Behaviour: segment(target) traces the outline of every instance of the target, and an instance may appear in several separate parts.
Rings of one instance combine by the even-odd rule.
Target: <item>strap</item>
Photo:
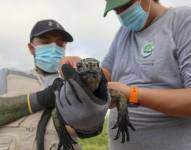
[[[31,113],[33,113],[30,102],[30,97],[28,93],[27,96],[27,106],[29,113],[33,114]]]
[[[133,105],[138,105],[138,88],[136,86],[132,86],[131,85],[130,90],[129,103]]]

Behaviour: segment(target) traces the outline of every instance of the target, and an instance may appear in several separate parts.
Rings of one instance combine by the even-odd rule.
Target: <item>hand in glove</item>
[[[94,62],[94,60],[87,59],[81,62],[77,66],[77,70],[66,64],[62,65],[62,74],[65,80],[63,87],[60,92],[60,97],[57,102],[58,112],[63,123],[67,124],[73,127],[80,138],[88,138],[100,134],[102,129],[104,120],[109,106],[110,99],[108,98],[107,81],[104,76],[99,66],[95,66],[91,67]],[[68,109],[72,113],[68,114]]]
[[[62,87],[63,83],[63,80],[60,78],[56,78],[51,86],[48,87],[41,91],[34,93],[30,95],[30,103],[32,112],[35,112],[44,108],[53,108],[55,105],[55,99],[56,97],[54,92],[57,90],[58,90]]]

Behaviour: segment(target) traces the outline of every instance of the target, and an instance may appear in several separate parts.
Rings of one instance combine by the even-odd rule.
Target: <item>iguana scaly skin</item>
[[[90,58],[85,58],[87,59],[83,59],[78,63],[77,64],[77,69],[76,69],[80,76],[89,88],[93,91],[95,91],[98,87],[102,77],[101,70],[100,66],[99,68],[99,63],[96,59]]]

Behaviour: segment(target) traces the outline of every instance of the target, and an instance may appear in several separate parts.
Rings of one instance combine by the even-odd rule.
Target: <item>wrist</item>
[[[55,105],[55,99],[54,88],[53,86],[54,85],[50,86],[41,91],[40,91],[35,94],[36,96],[37,103],[42,107],[45,108],[53,108]]]
[[[139,94],[139,90],[137,86],[131,86],[129,89],[129,93],[128,91],[129,94],[128,99],[128,103],[133,106],[135,106],[139,105],[138,94]]]
[[[27,106],[29,113],[33,113],[43,109],[44,108],[40,105],[38,101],[37,96],[34,92],[33,94],[31,94],[27,95]]]

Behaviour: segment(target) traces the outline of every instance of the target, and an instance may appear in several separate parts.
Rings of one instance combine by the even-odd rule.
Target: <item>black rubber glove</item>
[[[40,105],[44,107],[49,108],[55,107],[55,97],[56,97],[54,92],[57,90],[58,90],[62,87],[63,83],[63,80],[60,78],[56,78],[51,86],[50,86],[42,91],[38,92],[37,93],[37,99]]]
[[[63,83],[63,80],[60,78],[56,78],[51,86],[50,86],[43,90],[36,93],[38,103],[43,107],[48,108],[53,108],[55,105],[55,99],[56,97],[54,92],[57,90],[58,90],[62,87]]]
[[[40,105],[47,108],[51,108],[55,106],[55,96],[53,88],[51,86],[47,88],[42,91],[37,92],[37,100]]]

